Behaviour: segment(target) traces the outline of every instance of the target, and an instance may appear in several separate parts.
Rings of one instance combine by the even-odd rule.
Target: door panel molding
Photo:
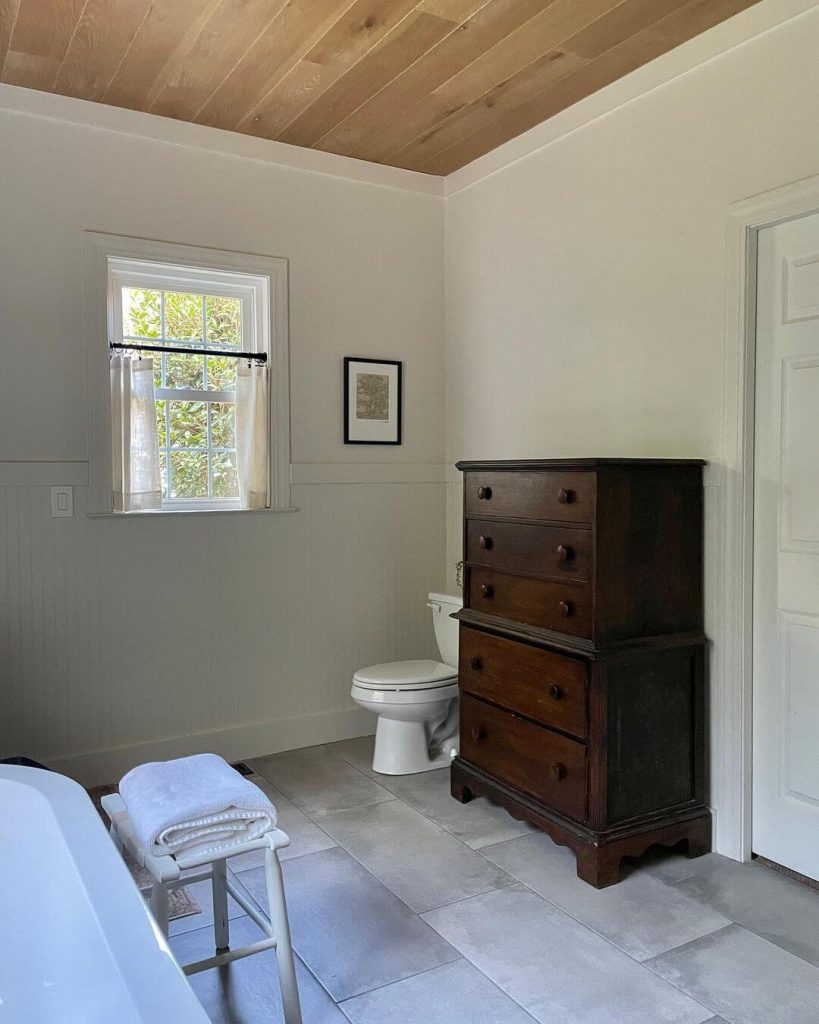
[[[809,514],[802,517],[801,531],[794,530],[795,511],[798,505],[815,507],[819,496],[819,479],[811,475],[800,474],[798,468],[798,456],[794,449],[801,439],[819,436],[819,409],[808,394],[804,396],[805,400],[797,407],[798,397],[796,375],[799,371],[812,370],[819,374],[819,355],[806,357],[790,357],[782,360],[781,373],[781,422],[779,500],[780,552],[819,554],[819,523]],[[797,532],[804,532],[806,525],[814,528],[815,536],[799,536]],[[806,380],[798,383],[810,387]],[[813,396],[819,390],[814,386]]]

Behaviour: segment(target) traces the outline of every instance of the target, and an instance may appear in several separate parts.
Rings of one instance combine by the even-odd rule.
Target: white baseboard
[[[41,757],[45,764],[87,786],[115,783],[129,770],[139,764],[156,760],[163,760],[204,752],[217,753],[229,761],[243,760],[287,750],[372,734],[375,720],[370,712],[357,708],[262,722],[186,735],[182,735],[62,757]]]

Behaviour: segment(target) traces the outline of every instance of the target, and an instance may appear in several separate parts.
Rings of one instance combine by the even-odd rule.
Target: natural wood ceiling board
[[[168,81],[175,70],[182,55],[193,42],[201,29],[222,0],[153,0],[113,77],[101,98],[103,102],[136,110],[147,110],[151,97]]]
[[[432,173],[451,173],[438,168],[457,169],[517,136],[617,79],[664,52],[666,48],[656,34],[641,33],[605,54],[584,64],[578,69],[539,93],[535,93],[517,107],[506,111],[491,124],[452,145],[426,157],[425,166],[437,168]]]
[[[20,0],[0,0],[0,76],[2,74],[11,38],[17,18]]]
[[[373,48],[376,43],[385,36],[417,6],[417,0],[356,0],[352,7],[321,37],[305,56],[306,60],[344,71],[354,64]]]
[[[3,79],[5,83],[43,90],[51,90],[84,5],[84,0],[21,0],[3,69]]]
[[[392,157],[386,162],[400,166],[421,169],[429,173],[428,168],[437,165],[439,154],[484,128],[491,125],[507,111],[514,109],[534,93],[540,92],[549,85],[565,77],[578,69],[585,63],[584,59],[560,48],[545,54],[522,71],[471,103],[465,105],[429,132]]]
[[[172,76],[152,101],[151,112],[184,120],[193,120],[214,91],[214,83],[223,80],[247,51],[258,36],[274,19],[286,0],[223,0],[205,23]]]
[[[268,95],[341,16],[354,4],[357,0],[291,0],[272,23],[266,28],[226,78],[219,85],[197,116],[196,122],[231,130],[244,130]]]
[[[54,92],[91,100],[100,100],[105,93],[151,5],[151,0],[87,0],[56,78]]]
[[[357,0],[353,5],[267,95],[265,99],[240,126],[243,131],[266,138],[276,138],[312,104],[320,100],[323,108],[327,102],[326,92],[348,71],[356,66],[394,30],[415,7],[417,0],[389,0],[390,13],[385,17],[386,0]]]
[[[371,159],[393,152],[416,137],[422,129],[413,130],[410,113],[429,92],[469,65],[499,38],[504,37],[541,11],[548,0],[492,0],[408,68],[319,141],[319,148],[340,154]],[[396,118],[396,111],[403,112]]]
[[[754,0],[689,0],[682,8],[629,38],[511,110],[503,112],[494,123],[440,152],[426,162],[425,168],[434,167],[429,173],[448,174],[497,147],[649,62],[703,30],[750,6]]]
[[[374,137],[362,144],[358,157],[396,164],[401,165],[411,144],[419,142],[449,117],[458,117],[461,111],[528,66],[538,61],[578,31],[620,4],[621,0],[542,0],[533,16],[504,36],[493,46],[426,94],[417,104],[406,111],[400,122],[388,127],[381,138]]]
[[[452,107],[472,102],[498,84],[512,77],[545,54],[559,48],[580,30],[620,4],[623,0],[554,0],[538,15],[495,45],[468,67],[434,90],[435,95],[443,98]]]
[[[470,18],[480,9],[493,3],[495,0],[421,0],[418,9],[457,23],[463,22]]]
[[[281,141],[296,145],[311,146],[399,73],[407,68],[424,53],[457,27],[454,23],[420,11],[409,16],[377,47],[336,82],[324,95],[320,103],[314,103],[277,137]]]
[[[688,0],[625,0],[612,10],[596,20],[565,43],[566,47],[578,55],[588,59],[594,59],[633,36],[645,28],[685,5]]]

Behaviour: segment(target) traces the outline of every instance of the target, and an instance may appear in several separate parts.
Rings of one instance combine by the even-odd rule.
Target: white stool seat
[[[154,883],[141,892],[148,895],[152,912],[159,928],[168,936],[168,890],[199,881],[211,879],[213,896],[215,956],[182,966],[186,976],[224,964],[275,947],[285,1024],[302,1024],[302,1020],[281,868],[276,850],[289,845],[289,836],[276,827],[258,838],[233,847],[218,854],[185,855],[185,851],[172,856],[154,856],[141,845],[121,797],[116,793],[102,797],[101,803],[111,822],[110,835],[119,849],[126,849],[136,862],[150,873]],[[227,860],[234,856],[260,849],[265,849],[265,867],[269,913],[265,912],[240,882],[236,884],[227,875]],[[266,935],[267,939],[233,950],[229,946],[228,894],[232,897]],[[204,866],[203,872],[182,876],[182,871]]]

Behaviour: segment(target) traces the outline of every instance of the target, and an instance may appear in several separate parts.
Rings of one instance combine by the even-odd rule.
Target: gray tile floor
[[[761,866],[736,864],[714,854],[691,861],[669,852],[643,859],[618,886],[599,892],[576,879],[573,855],[483,799],[461,806],[449,796],[447,769],[401,778],[378,776],[371,769],[372,737],[264,757],[252,762],[256,782],[270,794],[292,843],[282,858],[305,1024],[532,1024],[817,1024],[819,1020],[819,893]],[[282,1021],[273,953],[265,953],[190,979],[213,1022],[253,1024]],[[182,962],[213,954],[208,884],[191,886],[203,913],[171,923],[171,944]],[[231,862],[241,881],[263,903],[264,877],[258,853]],[[231,901],[233,945],[249,942],[256,928]]]

